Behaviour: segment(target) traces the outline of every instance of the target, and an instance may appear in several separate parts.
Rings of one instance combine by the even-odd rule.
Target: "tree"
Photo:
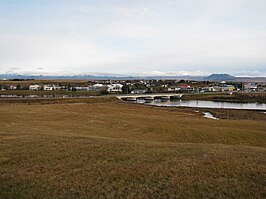
[[[21,90],[21,86],[22,85],[18,84],[16,90]]]
[[[106,87],[102,87],[100,90],[100,95],[105,95],[109,94]]]
[[[122,92],[125,94],[129,94],[131,91],[130,87],[128,85],[124,85],[122,88]]]

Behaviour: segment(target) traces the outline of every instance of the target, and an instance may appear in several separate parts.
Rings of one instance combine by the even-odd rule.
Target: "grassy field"
[[[216,121],[203,118],[193,110],[189,109],[168,108],[152,107],[122,102],[114,99],[102,98],[94,99],[41,100],[23,101],[0,101],[0,199],[60,198],[64,199],[73,198],[235,198],[266,198],[266,124],[264,120],[266,116],[262,115],[258,120],[236,118],[232,120],[224,119]]]
[[[40,97],[42,97],[46,95],[51,95],[55,97],[58,96],[62,95],[77,96],[99,96],[100,94],[100,92],[96,91],[63,91],[59,90],[51,91],[41,91],[23,90],[0,90],[0,95],[15,95],[22,96],[37,95]]]

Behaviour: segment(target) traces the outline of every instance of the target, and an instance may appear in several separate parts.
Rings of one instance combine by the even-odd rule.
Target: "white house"
[[[94,89],[99,89],[103,87],[105,85],[101,84],[95,84],[91,87]]]
[[[60,90],[61,87],[54,85],[44,85],[44,91],[49,91],[56,90]]]
[[[172,86],[168,88],[168,92],[173,92],[182,90],[181,89],[181,88],[176,86]]]
[[[44,86],[43,90],[46,91],[50,91],[54,90],[54,86],[52,85],[44,85]]]
[[[14,85],[10,85],[9,88],[11,90],[16,90],[17,88],[18,87]]]
[[[112,85],[107,85],[108,89],[107,87],[107,92],[111,93],[116,92],[122,92],[123,85],[121,84],[110,84]]]
[[[131,94],[144,94],[148,91],[144,90],[135,90],[131,91]]]
[[[41,88],[41,86],[39,85],[30,85],[29,88],[29,90],[40,90]]]
[[[87,91],[91,90],[90,87],[75,87],[76,91]]]
[[[214,91],[214,87],[201,87],[200,90],[201,93],[208,92],[213,92]]]

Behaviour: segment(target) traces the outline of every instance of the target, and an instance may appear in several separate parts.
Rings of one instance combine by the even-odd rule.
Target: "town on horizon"
[[[89,80],[87,79],[74,79],[70,80],[66,79],[23,79],[19,78],[11,79],[4,79],[0,80],[0,90],[3,91],[13,90],[46,91],[55,91],[70,92],[69,94],[79,95],[79,91],[84,91],[81,95],[87,92],[86,96],[91,94],[95,95],[114,94],[134,94],[157,93],[214,93],[253,92],[266,92],[266,81],[255,81],[259,79],[249,78],[238,78],[225,74],[214,74],[205,78],[196,80],[189,79],[189,80],[180,78],[178,79],[158,79],[154,78],[148,79],[100,79]],[[2,92],[1,98],[9,97],[19,97],[16,95],[6,95]],[[64,94],[56,93],[56,97],[68,97]],[[35,97],[37,97],[42,93],[38,93]],[[34,92],[30,95],[33,97]]]

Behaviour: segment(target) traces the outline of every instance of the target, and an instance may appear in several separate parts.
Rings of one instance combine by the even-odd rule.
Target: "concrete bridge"
[[[155,99],[169,100],[174,99],[180,99],[183,95],[184,94],[167,93],[160,93],[156,94],[135,94],[121,95],[117,95],[116,97],[122,100],[131,101],[136,101],[138,99],[151,100],[151,101]]]

